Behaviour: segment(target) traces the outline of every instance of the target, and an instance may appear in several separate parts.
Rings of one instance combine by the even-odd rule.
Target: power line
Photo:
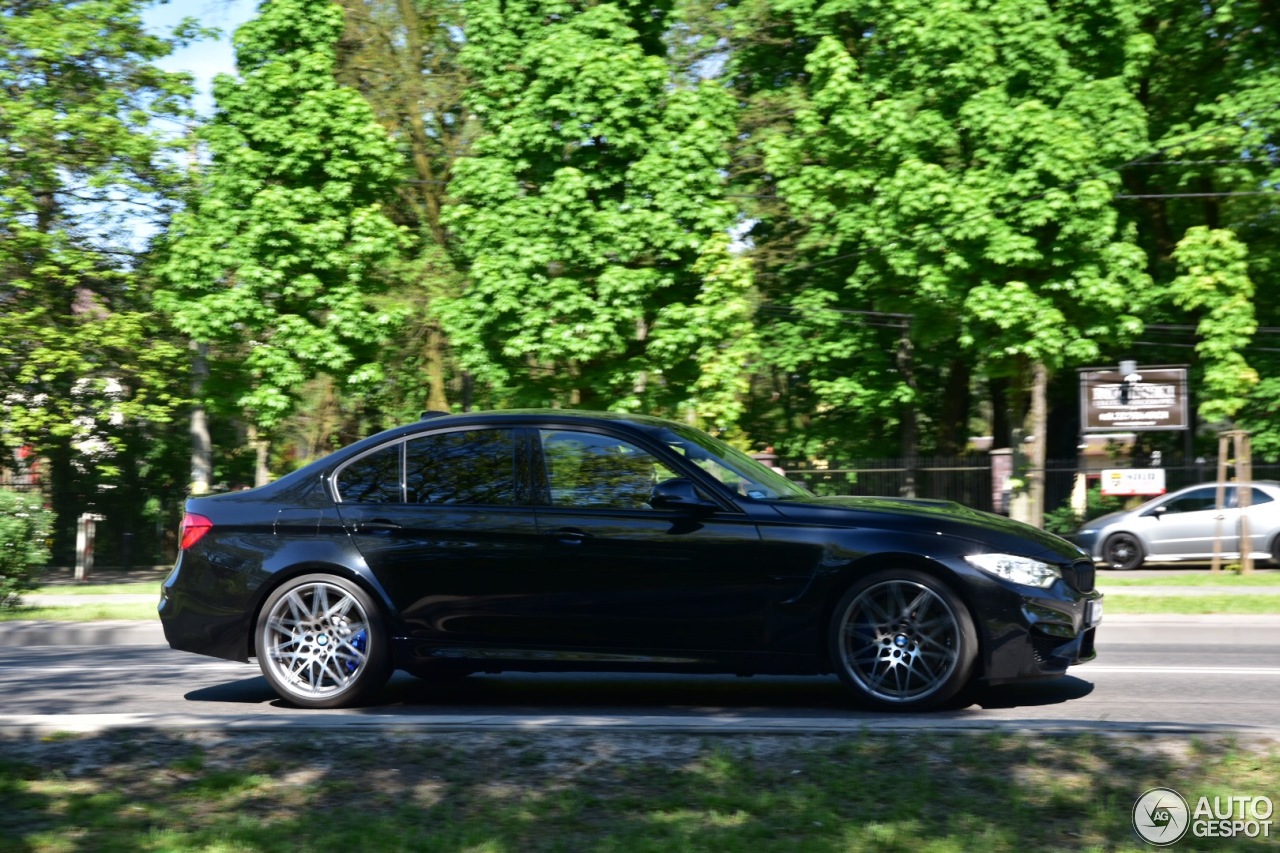
[[[1118,199],[1147,199],[1170,198],[1203,198],[1271,195],[1280,196],[1280,191],[1274,190],[1260,191],[1215,192],[1197,193],[1136,194],[1118,194],[1112,197]]]

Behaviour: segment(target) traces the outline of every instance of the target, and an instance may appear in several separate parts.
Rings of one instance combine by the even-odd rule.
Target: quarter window
[[[397,503],[403,501],[401,485],[401,444],[397,443],[380,449],[359,458],[345,467],[338,476],[338,490],[342,500],[349,503]]]
[[[1258,505],[1272,502],[1273,498],[1268,494],[1260,489],[1256,488],[1251,488],[1250,493],[1250,497],[1251,505]]]

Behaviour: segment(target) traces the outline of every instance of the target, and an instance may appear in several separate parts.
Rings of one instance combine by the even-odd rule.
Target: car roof
[[[1280,481],[1265,479],[1258,479],[1247,481],[1227,481],[1221,484],[1226,487],[1237,487],[1243,485],[1251,485],[1256,486],[1260,485],[1275,488],[1280,488]],[[1217,487],[1219,483],[1212,481],[1185,486],[1169,494],[1207,487]]]
[[[603,422],[641,432],[649,432],[680,426],[675,421],[642,414],[570,409],[530,408],[459,413],[425,412],[419,420],[384,430],[353,443],[342,450],[362,449],[383,442],[419,432],[454,426],[514,425],[529,424],[574,427],[599,425]]]

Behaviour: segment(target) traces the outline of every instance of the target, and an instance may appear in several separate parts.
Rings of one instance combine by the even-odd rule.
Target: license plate
[[[1103,600],[1092,600],[1088,602],[1086,613],[1087,617],[1086,621],[1088,626],[1093,626],[1101,623],[1103,612]]]

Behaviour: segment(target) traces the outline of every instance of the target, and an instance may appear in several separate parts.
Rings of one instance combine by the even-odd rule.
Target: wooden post
[[[1234,480],[1237,487],[1237,507],[1240,511],[1237,532],[1241,574],[1253,571],[1253,561],[1251,555],[1249,523],[1244,510],[1251,505],[1251,487],[1252,477],[1250,433],[1239,430],[1219,432],[1219,444],[1215,508],[1219,514],[1216,519],[1214,547],[1211,572],[1216,573],[1221,570],[1221,559],[1225,495],[1228,467],[1234,467]]]

